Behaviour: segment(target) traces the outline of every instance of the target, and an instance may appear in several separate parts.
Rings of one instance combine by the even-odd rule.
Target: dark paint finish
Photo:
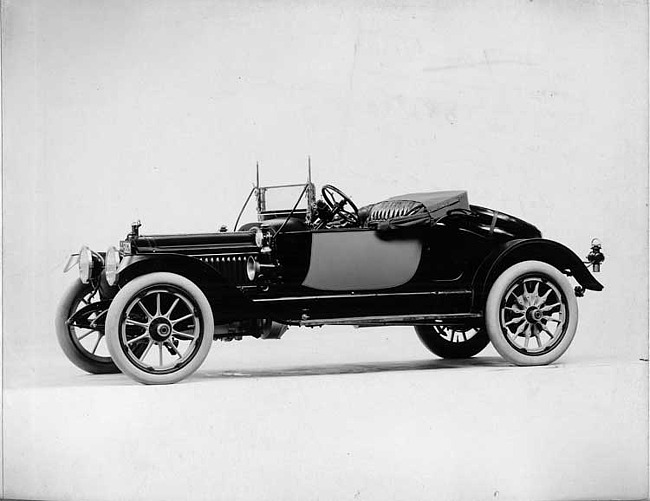
[[[170,235],[163,235],[141,236],[134,240],[133,244],[138,253],[161,252],[188,254],[204,254],[215,253],[222,254],[239,250],[257,250],[254,233],[250,231],[242,232],[225,232],[202,234]]]
[[[217,323],[268,317],[284,323],[309,323],[316,319],[396,317],[416,314],[429,315],[439,314],[445,323],[444,315],[454,315],[467,324],[478,324],[490,286],[501,271],[517,261],[532,259],[544,261],[573,276],[585,289],[598,290],[603,289],[577,256],[561,244],[543,239],[538,229],[521,219],[478,206],[470,206],[472,210],[451,214],[433,226],[404,229],[377,234],[382,240],[417,238],[422,244],[421,258],[414,275],[406,283],[385,289],[332,291],[319,290],[301,285],[309,272],[314,232],[359,232],[359,228],[341,228],[312,231],[300,217],[283,226],[285,218],[274,218],[241,226],[244,231],[208,234],[139,236],[133,239],[133,254],[120,270],[119,283],[123,284],[139,275],[156,271],[174,272],[189,278],[201,288],[210,302]],[[251,282],[245,273],[248,257],[272,263],[267,278]],[[255,243],[254,229],[262,226],[280,232],[271,239],[271,248],[264,252]]]

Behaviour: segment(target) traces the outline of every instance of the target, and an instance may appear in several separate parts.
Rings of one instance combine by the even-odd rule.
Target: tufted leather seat
[[[409,216],[422,213],[422,214],[426,214],[426,209],[422,203],[409,200],[387,200],[375,204],[370,208],[367,221],[369,223],[380,221],[389,220],[399,217]]]
[[[376,227],[384,222],[406,217],[409,216],[416,216],[420,215],[423,217],[428,218],[426,207],[420,202],[409,200],[387,200],[362,207],[359,212],[360,225],[364,227]]]
[[[466,191],[439,191],[431,192],[405,194],[363,207],[359,211],[360,226],[375,228],[381,231],[412,227],[425,226],[433,224],[453,210],[462,209],[466,210],[469,208]]]

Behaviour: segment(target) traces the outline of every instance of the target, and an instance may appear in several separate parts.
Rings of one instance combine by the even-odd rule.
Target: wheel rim
[[[112,360],[109,353],[105,338],[104,321],[108,310],[93,313],[89,319],[93,328],[88,328],[73,324],[68,324],[68,330],[71,339],[77,350],[83,354],[88,359],[101,363],[112,364]],[[99,295],[97,293],[98,289],[93,289],[87,291],[79,297],[72,304],[69,313],[68,318],[72,317],[78,310],[95,302],[100,300]]]
[[[439,326],[434,326],[434,330],[439,337],[453,344],[457,344],[466,342],[475,337],[479,330],[475,328],[469,327],[440,326]]]
[[[189,363],[199,351],[203,334],[202,322],[198,307],[192,298],[182,289],[172,286],[157,287],[142,290],[129,302],[124,310],[120,323],[119,341],[121,349],[130,361],[141,370],[151,374],[167,374],[177,371]]]
[[[501,303],[500,314],[500,326],[503,334],[508,342],[514,349],[523,354],[537,356],[550,352],[561,340],[565,334],[568,323],[568,312],[566,296],[556,284],[545,276],[523,276],[514,281],[505,294]]]

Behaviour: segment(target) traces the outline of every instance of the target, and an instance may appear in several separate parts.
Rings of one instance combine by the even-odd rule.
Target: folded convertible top
[[[432,226],[441,218],[447,214],[450,210],[461,209],[469,210],[467,191],[439,191],[432,192],[411,193],[390,198],[367,207],[368,213],[366,225],[381,231],[403,228],[427,226]]]

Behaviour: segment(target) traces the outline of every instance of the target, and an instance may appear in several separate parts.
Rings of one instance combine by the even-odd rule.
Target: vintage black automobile
[[[120,244],[100,254],[85,246],[69,259],[66,271],[78,263],[80,277],[63,298],[56,319],[57,340],[73,364],[90,373],[122,372],[140,382],[150,384],[174,383],[192,374],[206,358],[213,339],[230,340],[250,336],[262,339],[279,339],[289,326],[351,325],[360,327],[412,325],[427,349],[443,358],[465,358],[478,354],[490,341],[505,360],[518,365],[543,365],[555,361],[567,350],[576,332],[578,317],[577,298],[587,290],[600,291],[604,288],[592,275],[587,266],[598,272],[604,259],[599,242],[592,240],[592,250],[585,262],[562,244],[545,239],[534,225],[496,210],[469,204],[466,191],[441,191],[404,194],[360,208],[334,185],[323,185],[318,201],[311,177],[302,185],[261,186],[257,181],[243,207],[255,198],[258,220],[234,227],[207,234],[141,235],[138,221]],[[272,198],[293,191],[295,196],[289,204],[273,207]],[[579,285],[572,286],[567,277],[572,277]]]

